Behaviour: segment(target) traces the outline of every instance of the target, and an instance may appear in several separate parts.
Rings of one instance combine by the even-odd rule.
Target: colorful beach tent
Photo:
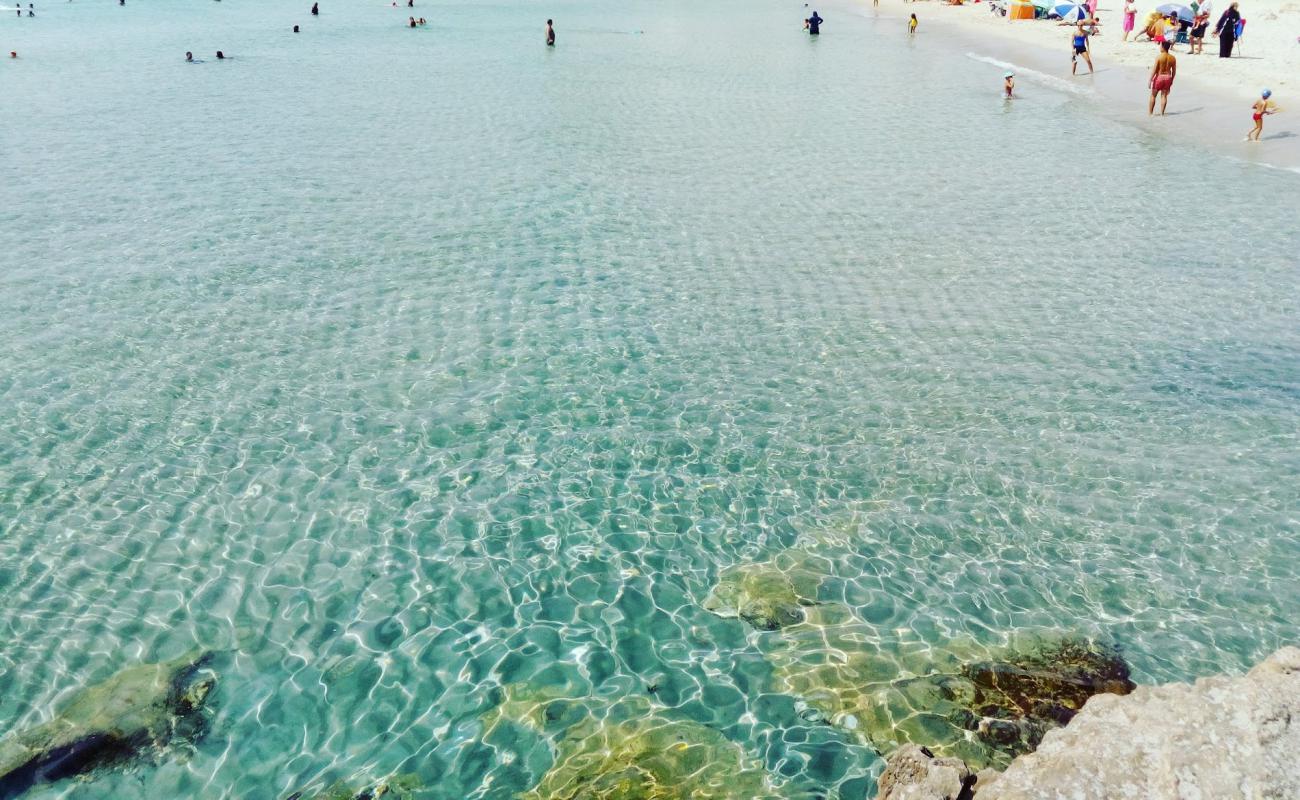
[[[1009,18],[1013,20],[1024,19],[1034,20],[1037,15],[1037,10],[1035,4],[1026,0],[1013,0],[1009,6]]]

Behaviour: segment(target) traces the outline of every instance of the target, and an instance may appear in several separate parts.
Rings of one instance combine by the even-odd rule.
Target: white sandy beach
[[[1176,45],[1173,51],[1178,58],[1179,78],[1246,98],[1254,98],[1264,86],[1273,89],[1280,105],[1300,107],[1287,90],[1300,91],[1300,0],[1242,0],[1239,9],[1247,22],[1244,35],[1231,59],[1218,58],[1218,40],[1207,33],[1203,55],[1188,55],[1188,45]],[[928,22],[950,22],[968,29],[1056,49],[1062,54],[1063,74],[1068,74],[1070,28],[1048,20],[1011,20],[991,12],[986,1],[951,7],[940,2],[900,3],[895,1],[890,4],[924,10]],[[1158,49],[1152,42],[1123,41],[1121,3],[1105,0],[1097,11],[1103,32],[1090,43],[1098,66],[1114,64],[1149,69]],[[1137,26],[1158,3],[1145,0],[1138,3]],[[1210,32],[1229,0],[1216,0],[1211,19]]]
[[[1090,42],[1097,75],[1070,74],[1070,29],[1053,20],[1012,20],[991,12],[987,1],[954,6],[932,0],[883,0],[879,6],[860,0],[857,6],[867,14],[901,18],[916,12],[921,21],[920,34],[937,31],[956,36],[981,60],[1035,70],[1041,82],[1097,97],[1108,116],[1143,127],[1154,134],[1194,139],[1236,157],[1300,171],[1300,136],[1294,131],[1300,117],[1300,0],[1241,0],[1239,9],[1247,22],[1246,33],[1231,59],[1218,57],[1218,40],[1207,34],[1203,54],[1189,55],[1187,44],[1176,45],[1173,51],[1178,60],[1178,79],[1170,100],[1168,118],[1147,118],[1147,76],[1158,51],[1155,43],[1123,41],[1121,1],[1102,0],[1098,11],[1102,32]],[[1280,114],[1267,118],[1263,143],[1242,143],[1251,124],[1250,106],[1264,88],[1271,88]],[[1145,0],[1137,5],[1137,26],[1157,4]],[[1230,0],[1214,0],[1210,31]],[[1018,91],[1032,91],[1032,84],[1021,71]]]

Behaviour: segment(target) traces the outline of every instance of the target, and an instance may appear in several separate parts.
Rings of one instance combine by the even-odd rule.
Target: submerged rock
[[[1065,728],[1048,733],[1035,753],[1017,758],[1006,771],[989,782],[982,774],[977,784],[976,800],[1108,800],[1112,798],[1141,798],[1145,800],[1300,798],[1297,762],[1300,752],[1300,648],[1286,647],[1271,656],[1244,676],[1205,678],[1194,683],[1139,687],[1127,697],[1099,695],[1090,700]]]
[[[554,764],[534,789],[519,796],[523,800],[758,800],[777,797],[762,766],[745,756],[740,747],[713,729],[692,721],[670,717],[666,711],[641,698],[630,698],[608,707],[601,716],[586,718],[569,728],[557,744]]]
[[[910,743],[923,745],[938,755],[960,758],[975,768],[1006,765],[1015,756],[1034,749],[1047,731],[1067,723],[1093,694],[1104,693],[1124,694],[1132,690],[1128,667],[1116,649],[1085,640],[1065,638],[1036,639],[991,655],[962,658],[953,653],[918,668],[914,658],[886,656],[867,644],[857,625],[818,631],[817,636],[770,655],[780,690],[797,696],[826,715],[831,724],[856,733],[884,755]]]
[[[143,664],[123,670],[106,681],[76,692],[52,721],[0,741],[0,798],[13,798],[38,783],[53,781],[159,754],[173,744],[193,743],[205,734],[209,719],[205,707],[216,678],[203,670],[212,657],[211,652],[157,664]]]
[[[704,603],[704,609],[724,617],[738,617],[759,631],[773,631],[805,621],[805,608],[817,604],[817,592],[826,573],[808,562],[816,557],[796,552],[786,552],[767,562],[737,565],[723,571],[716,586]]]
[[[422,783],[416,775],[404,774],[391,777],[370,787],[358,790],[350,783],[340,780],[318,792],[310,793],[299,791],[288,796],[287,800],[378,800],[383,797],[392,800],[408,800]]]

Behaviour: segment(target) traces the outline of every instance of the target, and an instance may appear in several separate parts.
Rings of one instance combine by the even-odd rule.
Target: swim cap
[[[1262,97],[1266,99],[1270,97],[1272,93],[1270,89],[1265,88],[1262,93]]]

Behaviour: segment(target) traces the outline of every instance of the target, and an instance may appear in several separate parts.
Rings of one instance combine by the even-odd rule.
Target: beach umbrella
[[[1052,7],[1052,13],[1063,20],[1070,21],[1079,21],[1084,19],[1088,19],[1091,15],[1086,5],[1072,2],[1058,3]]]
[[[1171,14],[1176,14],[1180,20],[1193,21],[1194,15],[1190,7],[1177,3],[1166,3],[1157,7],[1156,10],[1163,16],[1167,16]]]

